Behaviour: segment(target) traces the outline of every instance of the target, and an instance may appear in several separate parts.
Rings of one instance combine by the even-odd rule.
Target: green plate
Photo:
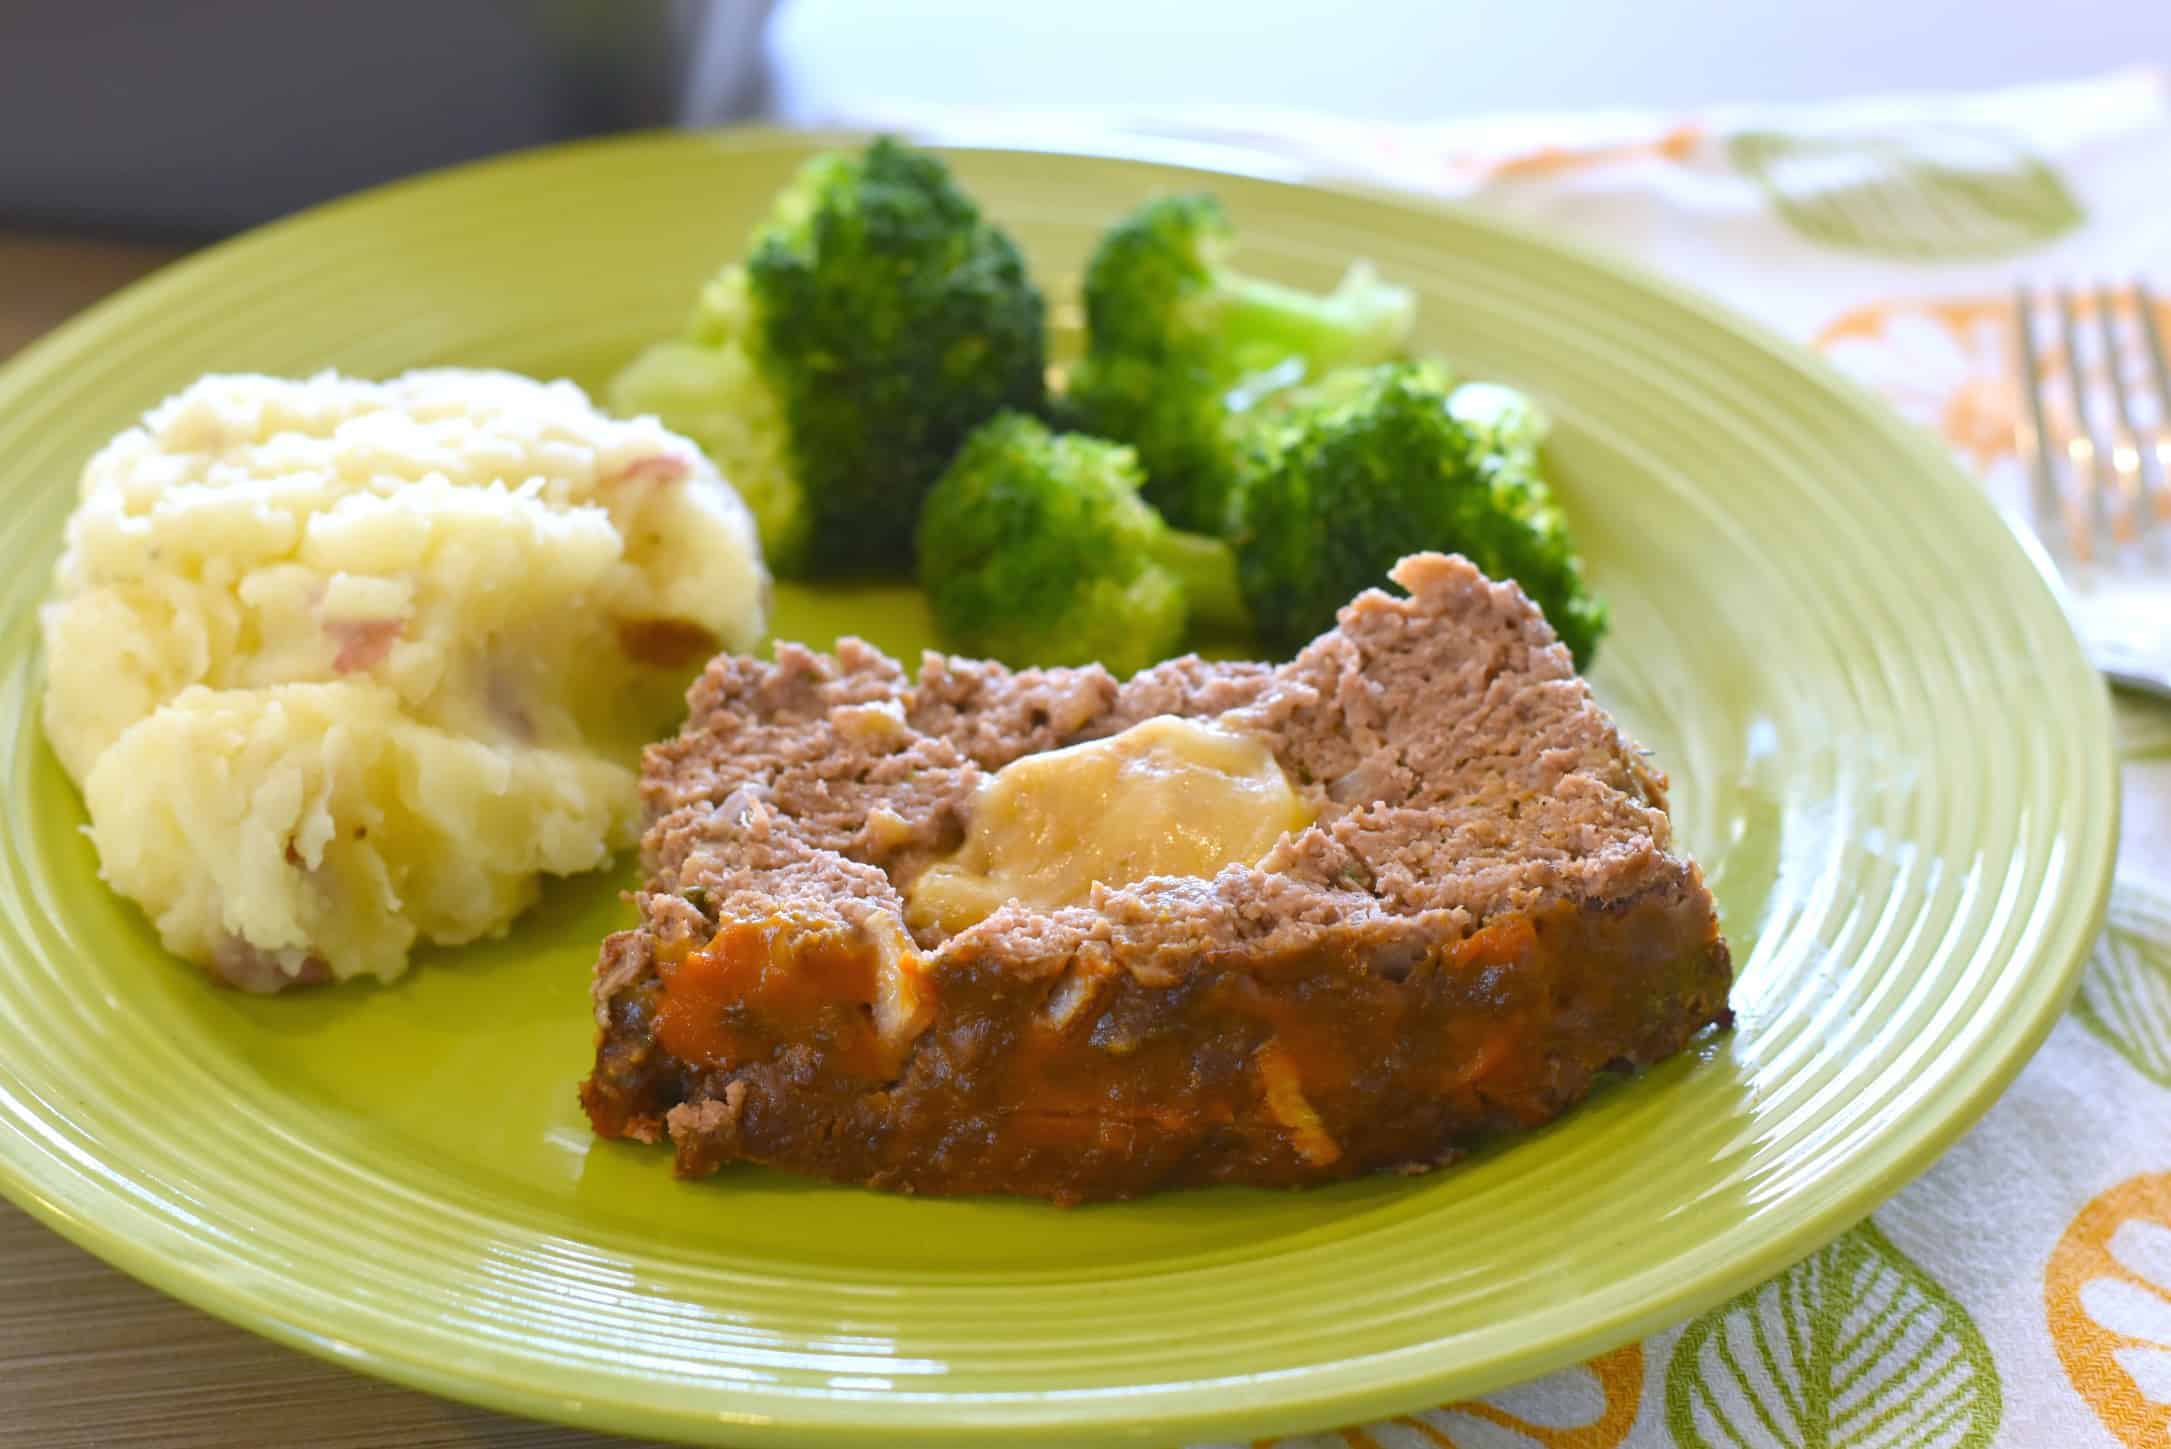
[[[955,153],[962,176],[1029,249],[1073,341],[1075,274],[1100,225],[1154,190],[1211,184],[1233,208],[1255,268],[1321,286],[1358,254],[1420,291],[1423,345],[1542,394],[1559,419],[1556,472],[1619,624],[1593,675],[1598,692],[1673,773],[1680,839],[1707,866],[1741,965],[1737,1029],[1455,1170],[1284,1195],[1224,1189],[1065,1212],[1023,1201],[913,1201],[748,1170],[681,1185],[661,1151],[593,1141],[573,1097],[591,1050],[585,987],[597,939],[628,920],[619,876],[563,885],[504,942],[426,955],[406,981],[263,1000],[223,991],[162,955],[145,921],[99,886],[78,803],[34,723],[40,675],[34,618],[81,463],[141,410],[207,369],[385,374],[420,364],[490,364],[597,383],[644,338],[666,329],[802,156],[806,143],[752,134],[638,139],[520,156],[390,188],[271,227],[167,270],[60,330],[0,374],[0,1185],[55,1228],[164,1290],[281,1340],[403,1382],[519,1412],[627,1431],[750,1444],[1170,1442],[1351,1423],[1534,1376],[1697,1311],[1819,1246],[1920,1170],[1985,1108],[2048,1031],[2101,917],[2117,814],[2107,703],[2035,565],[1939,449],[1806,355],[1685,294],[1518,230],[1429,204],[1105,159],[998,151]],[[785,593],[778,630],[824,643],[849,628],[902,652],[926,642],[924,618],[908,593]]]

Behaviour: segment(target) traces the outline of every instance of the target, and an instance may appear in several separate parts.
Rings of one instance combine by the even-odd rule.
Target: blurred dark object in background
[[[576,136],[653,126],[718,124],[757,109],[763,88],[762,34],[775,0],[223,0],[0,0],[0,222],[87,226],[182,237],[226,232],[383,180],[460,160]]]

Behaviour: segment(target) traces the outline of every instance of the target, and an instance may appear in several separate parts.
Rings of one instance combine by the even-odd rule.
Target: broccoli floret
[[[1470,431],[1481,453],[1497,454],[1516,462],[1534,465],[1541,447],[1551,428],[1550,420],[1533,398],[1511,387],[1492,382],[1472,381],[1453,388],[1448,398],[1448,411]]]
[[[1472,392],[1462,406],[1481,426],[1457,420],[1455,403],[1469,388],[1449,392],[1436,368],[1391,363],[1336,382],[1328,398],[1301,401],[1282,415],[1235,502],[1234,535],[1240,578],[1264,644],[1286,654],[1332,626],[1338,608],[1364,588],[1380,584],[1396,559],[1420,549],[1462,553],[1490,577],[1515,580],[1539,606],[1579,664],[1587,663],[1607,625],[1605,606],[1590,591],[1552,494],[1537,466],[1544,416],[1518,394],[1519,408],[1478,406],[1503,400]]]
[[[976,431],[928,495],[917,533],[918,576],[946,645],[960,652],[995,658],[1015,666],[1075,665],[1098,661],[1121,677],[1176,653],[1189,627],[1241,631],[1247,623],[1228,544],[1171,529],[1138,495],[1144,476],[1132,448],[1083,434],[1051,432],[1038,418],[1005,412]]]
[[[1378,363],[1401,354],[1415,316],[1411,293],[1380,281],[1364,263],[1355,264],[1334,291],[1321,295],[1244,275],[1228,265],[1236,235],[1223,209],[1211,195],[1180,195],[1151,201],[1119,221],[1101,240],[1086,271],[1087,352],[1072,374],[1069,396],[1089,430],[1134,444],[1150,476],[1145,495],[1179,527],[1219,533],[1241,464],[1247,415],[1272,395],[1339,367]]]
[[[743,262],[729,265],[703,289],[682,337],[658,343],[635,360],[611,385],[610,404],[621,413],[651,412],[704,447],[754,510],[771,568],[784,577],[901,571],[922,498],[968,431],[1001,408],[1036,408],[1044,395],[1044,306],[1013,241],[981,216],[939,159],[883,138],[857,154],[828,153],[809,162],[776,200]]]
[[[687,337],[661,341],[646,348],[611,381],[608,405],[622,415],[653,413],[671,428],[698,443],[753,512],[769,566],[786,577],[801,571],[807,561],[811,518],[781,394],[770,383],[747,341],[752,331],[744,268],[732,267],[702,290]]]

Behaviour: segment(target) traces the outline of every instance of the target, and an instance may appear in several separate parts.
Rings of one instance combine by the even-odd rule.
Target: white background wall
[[[812,122],[879,100],[1037,105],[1208,102],[1306,106],[1373,118],[1412,119],[1511,110],[1625,106],[1677,108],[1746,100],[1799,99],[1897,89],[1963,88],[2073,77],[2140,62],[2171,66],[2171,0],[1654,0],[1083,0],[784,0],[772,30],[772,110],[783,119]]]

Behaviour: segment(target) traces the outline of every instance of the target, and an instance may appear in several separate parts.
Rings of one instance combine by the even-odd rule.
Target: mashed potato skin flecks
[[[377,383],[337,377],[208,376],[164,403],[88,463],[42,622],[47,655],[46,733],[83,792],[105,879],[149,912],[168,947],[232,984],[259,991],[317,979],[399,975],[416,940],[456,944],[500,931],[536,896],[539,875],[591,870],[632,841],[639,814],[633,765],[641,745],[673,725],[686,681],[715,649],[749,650],[763,634],[767,584],[747,510],[692,445],[649,419],[610,420],[574,386],[488,372],[435,370]]]

